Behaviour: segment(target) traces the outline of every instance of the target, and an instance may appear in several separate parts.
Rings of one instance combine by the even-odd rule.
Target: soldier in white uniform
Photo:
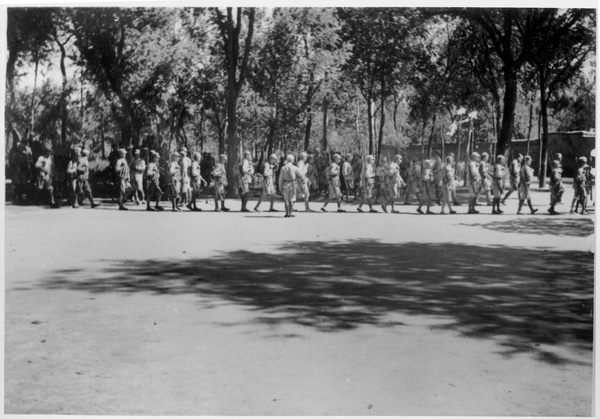
[[[504,179],[506,170],[505,165],[505,157],[502,155],[498,155],[493,170],[491,177],[493,196],[493,205],[492,214],[502,214],[503,212],[500,208],[500,201],[502,196],[504,183]]]
[[[239,190],[241,198],[241,212],[251,212],[247,208],[247,203],[249,199],[250,189],[254,173],[254,167],[252,163],[252,155],[248,150],[244,154],[244,158],[241,165],[241,170],[239,182]]]
[[[375,179],[376,175],[374,166],[375,160],[374,155],[370,155],[366,157],[366,163],[363,168],[361,175],[361,187],[363,194],[359,205],[356,211],[363,212],[362,207],[366,201],[369,206],[371,214],[379,212],[372,207],[373,190],[375,185]]]
[[[406,185],[404,181],[401,176],[400,170],[400,166],[402,162],[403,158],[401,155],[396,155],[393,162],[389,164],[388,171],[386,175],[386,180],[388,191],[388,198],[387,202],[382,205],[384,212],[387,212],[387,204],[391,205],[391,213],[399,213],[399,211],[395,210],[395,200],[401,196],[401,191]]]
[[[280,190],[282,192],[284,200],[286,213],[284,217],[294,217],[293,213],[293,206],[295,199],[296,179],[303,176],[297,166],[293,165],[294,158],[291,154],[286,157],[286,164],[281,168],[278,181]]]
[[[467,169],[467,184],[469,192],[469,207],[468,214],[477,214],[480,212],[475,209],[475,207],[480,189],[481,177],[479,170],[479,166],[480,156],[478,152],[473,152],[469,163]]]
[[[530,156],[525,156],[523,166],[521,167],[519,189],[518,188],[519,198],[519,205],[518,209],[517,214],[521,214],[521,210],[524,203],[526,200],[532,214],[534,214],[539,210],[532,207],[530,191],[530,187],[531,181],[533,177],[533,169],[530,167],[532,160]]]
[[[226,169],[227,159],[227,154],[220,154],[220,161],[216,163],[212,171],[212,175],[214,180],[215,206],[215,211],[222,211],[226,212],[230,209],[225,207],[225,200],[226,194],[225,187],[228,185]],[[221,204],[221,208],[220,210],[218,204],[220,200]]]
[[[322,212],[327,212],[326,207],[330,201],[335,200],[337,203],[337,212],[344,212],[346,211],[341,209],[341,186],[340,175],[341,169],[339,165],[341,161],[341,157],[338,153],[333,156],[333,161],[330,165],[326,172],[327,177],[329,185],[329,193],[321,209]]]
[[[260,212],[259,208],[263,200],[264,199],[270,201],[270,207],[269,212],[278,212],[274,208],[274,200],[276,195],[275,174],[274,170],[277,164],[278,159],[276,154],[271,154],[269,161],[264,163],[263,174],[263,189],[262,194],[254,208],[254,211]]]

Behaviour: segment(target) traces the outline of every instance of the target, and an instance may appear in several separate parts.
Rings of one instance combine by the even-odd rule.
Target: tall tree
[[[237,134],[238,125],[237,114],[237,103],[242,88],[246,80],[254,30],[255,8],[237,8],[235,20],[233,16],[233,8],[228,7],[225,15],[219,8],[213,8],[214,20],[219,29],[220,35],[220,43],[224,56],[224,66],[227,71],[226,103],[227,111],[227,153],[228,157],[227,176],[231,181],[228,186],[228,196],[235,196],[236,182],[240,160],[239,151],[240,140]],[[240,51],[240,42],[243,24],[245,15],[247,22],[247,30],[245,36],[243,51]]]
[[[536,10],[532,9],[510,8],[499,9],[491,8],[478,8],[476,9],[464,9],[458,12],[462,16],[478,29],[490,48],[502,63],[502,73],[504,88],[502,123],[497,145],[497,153],[503,155],[511,140],[513,135],[514,116],[518,93],[519,73],[531,52],[533,39],[537,36],[535,21],[535,14],[545,15],[550,13],[545,9]]]
[[[565,87],[572,83],[574,77],[581,68],[590,54],[595,50],[595,10],[589,9],[544,9],[532,14],[536,28],[536,34],[528,60],[537,80],[540,93],[540,104],[542,132],[540,147],[540,158],[539,186],[544,188],[546,181],[548,153],[548,103],[561,87]]]

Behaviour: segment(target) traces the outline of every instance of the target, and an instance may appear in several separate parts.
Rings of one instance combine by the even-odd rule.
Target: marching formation
[[[357,212],[379,213],[375,207],[382,197],[382,212],[399,213],[396,206],[400,200],[409,205],[409,199],[413,194],[417,200],[417,214],[434,214],[432,207],[437,204],[441,207],[440,214],[455,214],[457,205],[456,191],[463,174],[458,175],[454,154],[447,155],[443,162],[439,151],[434,151],[432,159],[421,160],[413,156],[409,164],[403,164],[404,156],[396,155],[390,163],[384,156],[377,166],[373,154],[363,158],[357,153],[347,155],[322,153],[318,147],[314,153],[300,152],[297,159],[291,153],[283,159],[272,153],[264,162],[255,163],[251,152],[245,152],[236,179],[241,200],[240,212],[250,212],[248,205],[253,190],[260,189],[261,193],[252,211],[260,212],[262,201],[269,201],[269,212],[278,212],[274,206],[276,196],[283,195],[286,217],[294,217],[296,201],[304,202],[304,211],[315,212],[310,206],[310,199],[322,194],[326,195],[320,211],[328,213],[328,206],[334,203],[337,212],[347,212],[342,207],[342,201],[358,201]],[[172,152],[168,164],[160,166],[160,153],[152,150],[116,150],[118,157],[114,163],[115,184],[118,188],[118,210],[128,210],[126,204],[130,198],[136,206],[145,202],[147,211],[164,211],[160,204],[164,194],[170,202],[172,211],[181,211],[183,207],[191,211],[202,211],[196,204],[204,187],[212,188],[215,211],[230,211],[225,205],[227,181],[227,155],[220,155],[218,161],[211,160],[209,153],[194,152],[190,159],[187,148],[183,147],[178,151]],[[507,167],[505,156],[499,155],[492,164],[489,154],[473,152],[464,170],[464,179],[468,192],[468,214],[477,214],[478,197],[484,196],[487,204],[492,207],[491,214],[503,214],[501,207],[512,193],[517,192],[519,201],[517,214],[521,214],[525,203],[532,215],[538,211],[532,204],[530,190],[533,174],[531,157],[517,154]],[[66,170],[70,206],[77,209],[87,197],[92,208],[96,207],[89,181],[90,165],[88,158],[89,151],[80,147],[73,147]],[[57,171],[51,148],[44,149],[33,166],[36,199],[45,194],[51,208],[59,207],[54,192]],[[587,212],[587,197],[591,191],[592,173],[585,157],[580,157],[573,181],[574,198],[571,204],[571,213],[581,208],[581,214]],[[21,196],[28,177],[28,161],[30,153],[24,143],[19,143],[10,158],[13,186],[17,200]],[[557,154],[550,176],[550,204],[548,211],[551,215],[559,214],[554,207],[561,202],[563,192],[561,155]],[[504,193],[505,180],[509,180],[509,189]],[[166,177],[161,183],[161,174]],[[166,185],[165,191],[160,187]]]

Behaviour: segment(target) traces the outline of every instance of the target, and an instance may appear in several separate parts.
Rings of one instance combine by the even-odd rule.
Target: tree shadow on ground
[[[586,237],[594,233],[594,224],[592,220],[588,218],[575,219],[571,218],[553,218],[551,223],[547,218],[533,217],[528,218],[524,217],[500,221],[496,221],[485,223],[465,223],[460,225],[479,227],[501,232],[531,234],[539,235],[548,234],[562,236]]]
[[[112,292],[128,293],[141,292],[175,295],[193,293],[201,297],[201,307],[208,308],[224,301],[233,302],[256,312],[255,322],[272,325],[287,323],[302,325],[326,332],[344,331],[363,325],[401,328],[401,324],[390,322],[389,314],[427,316],[438,328],[454,330],[466,337],[496,340],[505,356],[525,352],[533,353],[545,362],[560,363],[578,362],[544,351],[544,345],[564,345],[586,351],[592,348],[593,324],[592,320],[594,259],[592,253],[448,244],[427,244],[419,243],[385,244],[370,240],[360,240],[342,243],[302,242],[287,244],[276,254],[245,251],[224,252],[221,256],[205,259],[173,260],[113,260],[100,272],[78,271],[58,271],[42,282],[47,289],[72,289],[95,293]]]

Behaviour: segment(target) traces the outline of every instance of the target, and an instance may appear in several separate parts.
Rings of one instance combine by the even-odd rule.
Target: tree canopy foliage
[[[13,129],[53,143],[87,142],[103,155],[111,144],[169,150],[177,146],[228,154],[228,176],[236,175],[240,149],[252,149],[258,154],[304,150],[319,146],[340,151],[359,150],[378,155],[384,147],[402,148],[410,144],[427,144],[428,151],[447,142],[495,141],[498,153],[505,153],[514,135],[537,133],[545,147],[548,129],[586,130],[594,126],[595,84],[595,10],[578,9],[512,9],[493,8],[459,9],[390,8],[21,8],[8,8],[6,80],[6,134]],[[467,119],[471,125],[469,138],[460,127]],[[477,118],[466,118],[460,109],[477,113]],[[540,118],[540,131],[532,120]]]

